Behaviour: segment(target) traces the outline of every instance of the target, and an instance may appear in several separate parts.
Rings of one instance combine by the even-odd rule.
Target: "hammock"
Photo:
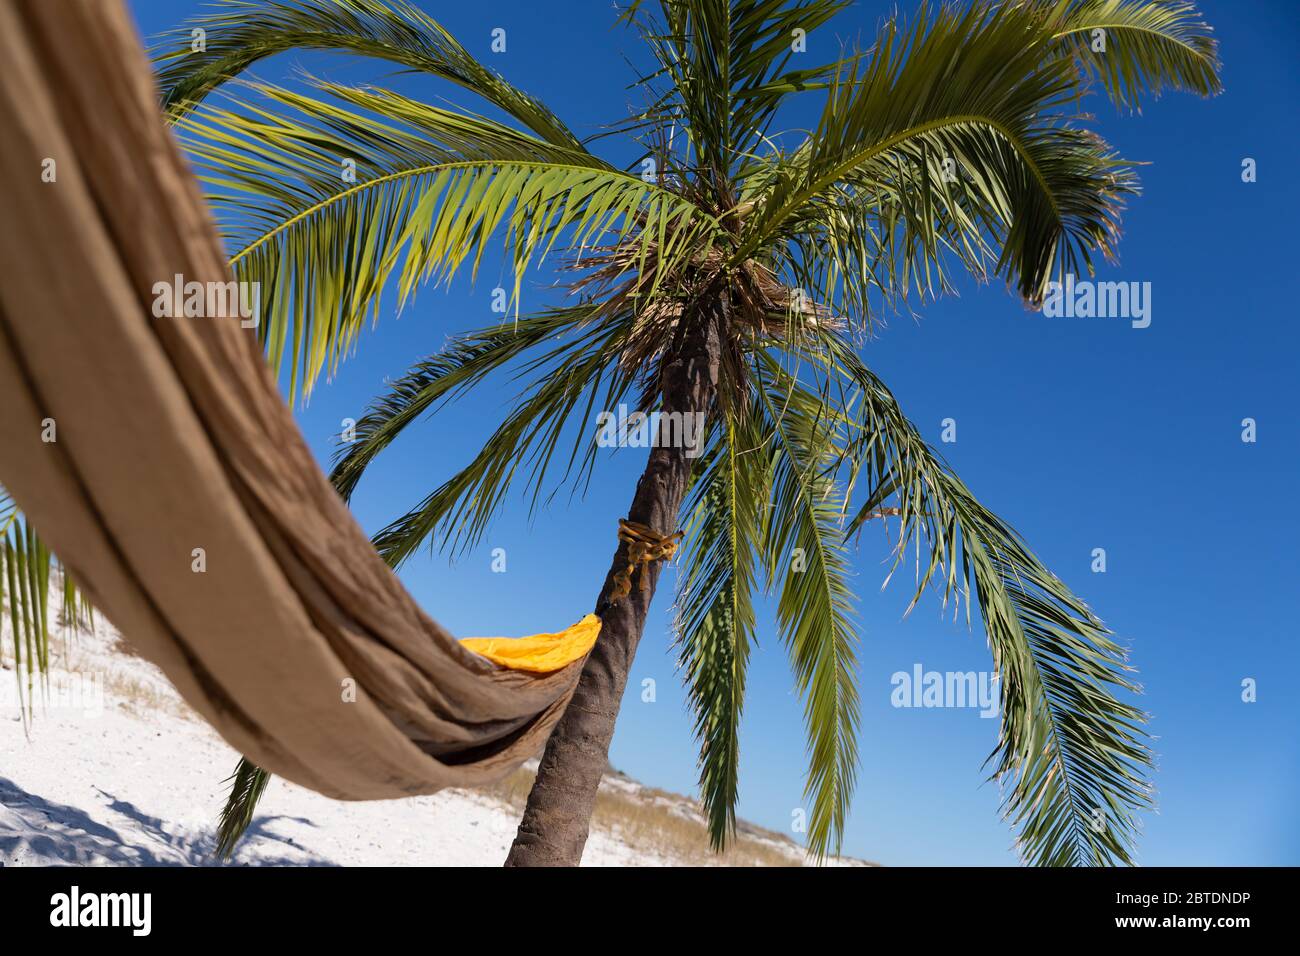
[[[454,639],[419,608],[378,555],[317,466],[277,389],[253,334],[233,318],[153,318],[156,282],[228,280],[222,247],[194,182],[161,120],[148,64],[121,5],[100,0],[7,0],[0,7],[0,114],[0,251],[6,274],[0,293],[0,479],[93,601],[223,737],[258,766],[337,799],[389,798],[492,782],[538,751],[567,704],[601,626],[595,614],[560,632],[521,639]]]

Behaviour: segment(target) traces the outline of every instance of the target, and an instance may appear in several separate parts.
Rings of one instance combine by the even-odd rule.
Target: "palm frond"
[[[220,859],[228,859],[254,819],[256,808],[271,778],[270,773],[258,767],[246,758],[241,758],[232,776],[228,778],[231,788],[219,819],[215,854]]]
[[[368,317],[377,319],[381,297],[390,277],[396,279],[400,306],[422,282],[449,282],[465,264],[475,276],[490,237],[499,234],[513,273],[512,298],[516,305],[525,270],[544,259],[557,243],[580,254],[611,232],[629,236],[629,269],[652,256],[665,276],[705,248],[717,224],[685,200],[656,185],[610,167],[589,156],[553,146],[480,117],[432,108],[387,91],[357,90],[322,83],[345,107],[281,89],[256,87],[271,103],[292,108],[292,115],[251,107],[238,111],[205,107],[178,123],[205,179],[222,191],[210,196],[237,249],[231,261],[236,278],[260,287],[259,331],[277,368],[288,350],[291,363],[290,394],[307,389],[351,348]],[[341,175],[345,160],[355,163],[355,182]],[[660,290],[654,281],[644,294]],[[348,106],[374,111],[372,117]]]
[[[566,341],[529,360],[515,374],[515,378],[528,380],[512,411],[494,431],[472,462],[425,498],[417,506],[382,529],[373,539],[380,554],[396,568],[437,532],[442,546],[454,552],[473,546],[479,540],[521,471],[526,476],[525,491],[532,509],[538,507],[548,486],[554,490],[568,480],[578,488],[589,478],[599,449],[594,410],[616,408],[627,400],[638,381],[617,360],[635,325],[631,312],[584,327]],[[419,407],[428,389],[439,390],[438,368],[431,375],[417,371],[372,407],[370,433],[379,435],[387,422],[400,420],[409,408]],[[551,485],[552,469],[567,433],[573,435],[563,475]]]
[[[353,440],[338,450],[331,475],[332,484],[344,500],[349,500],[366,468],[409,424],[466,391],[529,350],[571,332],[596,318],[596,307],[580,306],[554,309],[495,327],[458,336],[438,353],[414,365],[406,374],[389,384],[386,392],[375,398],[355,426]]]
[[[556,115],[537,99],[521,91],[474,58],[449,32],[411,3],[400,0],[216,0],[216,12],[197,17],[159,38],[152,51],[164,108],[175,118],[184,115],[217,87],[235,77],[261,59],[293,49],[329,50],[382,59],[447,80],[483,98],[553,145],[581,150],[581,144]],[[202,31],[202,49],[195,49],[195,31]]]
[[[1051,39],[1070,55],[1087,76],[1098,78],[1117,107],[1139,108],[1145,96],[1157,96],[1165,89],[1191,92],[1206,97],[1221,93],[1220,67],[1213,32],[1192,3],[1175,0],[1059,0],[1049,6],[1048,21]],[[1099,41],[1104,47],[1095,49]]]
[[[838,67],[838,60],[798,69],[788,69],[794,54],[793,31],[813,32],[849,5],[845,0],[812,0],[791,4],[783,0],[744,3],[737,0],[659,0],[657,18],[644,12],[644,4],[638,0],[626,9],[622,18],[637,24],[660,69],[642,82],[649,88],[662,77],[669,90],[655,98],[658,123],[677,126],[688,143],[685,166],[709,170],[716,179],[704,189],[720,200],[733,166],[751,153],[764,134],[782,103],[793,93],[824,88]]]
[[[9,604],[9,625],[13,648],[13,672],[18,685],[18,707],[23,719],[30,718],[35,677],[49,670],[49,574],[53,557],[30,523],[24,518],[9,494],[0,489],[0,614]]]
[[[30,524],[14,511],[10,512],[4,532],[0,534],[0,608],[6,598],[9,608],[14,666],[19,706],[25,719],[30,713],[35,677],[47,672],[49,649],[49,616],[48,597],[51,556]]]
[[[1017,830],[1022,858],[1034,865],[1068,866],[1130,864],[1138,825],[1136,812],[1151,806],[1151,788],[1145,777],[1151,761],[1142,711],[1116,696],[1138,692],[1125,653],[1094,613],[1034,556],[1017,533],[982,506],[917,433],[885,386],[846,347],[834,348],[832,360],[858,387],[861,406],[856,435],[845,452],[869,491],[847,528],[850,535],[891,502],[898,524],[895,570],[911,546],[918,554],[915,604],[930,585],[956,607],[964,598],[969,622],[972,581],[1001,686],[1001,734],[993,756],[994,778],[1005,785],[1003,812]]]
[[[819,43],[811,38],[813,33],[851,5],[850,0],[804,0],[792,4],[774,2],[749,3],[731,0],[732,34],[731,70],[733,149],[736,154],[749,155],[763,142],[775,116],[792,94],[825,89],[842,66],[841,59],[828,60],[811,67],[789,69],[795,57],[805,55],[794,51],[796,31],[802,31],[805,43]]]
[[[57,560],[7,492],[0,487],[0,616],[7,609],[11,635],[19,706],[23,719],[30,717],[36,677],[47,674],[50,660],[50,635],[53,628],[49,598],[51,579]],[[66,569],[59,565],[62,582],[62,624],[77,629],[94,625],[93,608]],[[0,654],[5,648],[0,641]]]
[[[61,561],[54,557],[62,583],[62,595],[61,620],[64,626],[71,627],[74,631],[85,630],[93,630],[95,626],[95,608],[68,569]]]
[[[869,211],[870,233],[851,233],[872,258],[886,265],[883,287],[907,286],[910,274],[896,270],[898,228],[911,254],[900,257],[905,269],[933,261],[944,242],[982,271],[978,255],[985,233],[997,257],[993,267],[1033,303],[1040,300],[1052,276],[1090,268],[1093,254],[1112,255],[1122,198],[1136,190],[1131,170],[1092,133],[1070,126],[1066,109],[1077,89],[1077,73],[1065,57],[1044,57],[1035,42],[1045,33],[1040,14],[1026,7],[975,3],[968,9],[922,7],[910,29],[890,20],[869,57],[851,59],[832,87],[818,127],[807,146],[765,174],[766,189],[747,218],[734,261],[799,235],[807,222],[827,220],[849,195],[858,211]]]
[[[739,793],[739,736],[749,652],[755,641],[754,586],[764,518],[770,492],[770,450],[764,447],[751,416],[738,411],[715,424],[713,440],[708,443],[683,509],[685,537],[676,608],[675,629],[679,650],[678,665],[684,675],[700,748],[700,791],[713,849],[722,850],[734,835],[736,806]]]
[[[777,618],[781,636],[788,649],[797,688],[804,699],[806,729],[809,740],[809,773],[804,792],[812,803],[807,835],[808,848],[818,856],[839,852],[847,813],[856,781],[857,743],[860,709],[856,665],[857,636],[852,623],[853,595],[848,583],[847,553],[844,544],[844,490],[833,475],[843,433],[836,416],[827,414],[823,396],[800,384],[797,369],[783,366],[773,354],[760,350],[755,356],[755,404],[763,416],[762,432],[772,441],[773,465],[771,506],[767,517],[763,548],[769,583],[778,586]]]

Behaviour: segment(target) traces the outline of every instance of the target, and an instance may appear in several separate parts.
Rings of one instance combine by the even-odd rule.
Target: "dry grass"
[[[106,665],[102,655],[84,654],[79,642],[83,635],[79,629],[65,625],[60,617],[60,629],[50,637],[50,671],[56,675],[77,674],[102,681],[103,707],[115,707],[140,718],[151,718],[162,714],[196,720],[192,710],[169,688]],[[0,643],[6,644],[0,652],[0,679],[11,680],[7,673],[13,670],[14,662],[7,631]],[[140,658],[138,652],[120,636],[114,636],[111,646],[111,653]],[[38,714],[42,706],[42,697],[38,688],[31,702]],[[38,676],[33,683],[38,686],[41,680]]]
[[[162,713],[187,718],[193,713],[187,706],[172,694],[160,692],[156,687],[113,671],[106,671],[102,674],[106,705],[115,705],[127,712],[142,718],[154,717]]]
[[[593,816],[593,825],[615,834],[638,852],[676,864],[711,866],[801,866],[803,849],[783,835],[740,822],[736,838],[726,852],[718,855],[710,849],[707,831],[698,802],[658,789],[643,787],[631,790],[603,786],[598,794]],[[534,771],[522,767],[500,783],[477,791],[496,798],[521,813],[534,779]]]

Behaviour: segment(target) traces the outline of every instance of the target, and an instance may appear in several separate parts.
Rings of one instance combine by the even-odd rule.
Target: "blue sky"
[[[1144,330],[1118,319],[1048,318],[1027,312],[1003,287],[962,283],[960,294],[926,306],[917,319],[897,316],[862,352],[924,434],[937,444],[943,418],[957,420],[957,441],[941,449],[972,491],[1025,536],[1035,550],[1132,647],[1158,752],[1158,812],[1146,815],[1138,860],[1147,865],[1300,864],[1300,764],[1295,684],[1300,672],[1295,610],[1298,518],[1290,500],[1300,468],[1292,216],[1297,204],[1294,66],[1300,46],[1300,13],[1290,1],[1201,0],[1221,42],[1226,93],[1210,101],[1170,94],[1135,115],[1118,115],[1103,98],[1088,102],[1099,130],[1128,159],[1143,161],[1143,194],[1128,205],[1118,265],[1103,265],[1098,278],[1152,283],[1152,323]],[[945,619],[935,598],[905,617],[906,579],[882,593],[887,545],[877,532],[854,552],[863,708],[859,785],[846,832],[845,852],[893,865],[1015,863],[1011,831],[998,818],[999,794],[980,766],[995,743],[997,724],[971,709],[901,709],[890,706],[891,675],[899,670],[986,671],[992,668],[983,633]],[[561,497],[535,517],[515,498],[476,551],[455,561],[425,552],[404,567],[402,579],[439,621],[461,635],[519,634],[562,627],[590,610],[612,553],[616,520],[626,512],[645,452],[627,448],[606,463],[583,501]],[[582,136],[625,115],[638,43],[604,0],[551,3],[420,1],[473,52],[547,104]],[[398,320],[389,310],[331,382],[321,385],[298,420],[324,462],[343,418],[356,417],[382,384],[459,332],[491,324],[492,267],[478,281],[422,291]],[[805,759],[801,709],[771,616],[761,613],[742,739],[741,816],[784,831],[802,800]],[[652,785],[693,793],[696,749],[670,642],[671,569],[641,643],[611,754],[615,766]],[[373,532],[463,466],[510,404],[509,386],[476,394],[407,432],[374,466],[352,502],[360,522]],[[298,64],[340,82],[374,82],[479,108],[454,89],[422,77],[395,77],[389,65],[327,55],[293,54],[259,64],[256,76],[283,81]],[[832,53],[841,38],[870,37],[891,3],[861,2],[808,40],[814,52]],[[193,0],[129,0],[145,35],[174,26],[203,7]],[[525,285],[525,308],[556,300],[543,271]],[[1241,162],[1248,156],[1258,163],[1258,182],[1242,183]],[[489,53],[490,33],[507,30],[507,53]],[[491,572],[491,550],[506,548],[507,573]],[[1093,548],[1107,550],[1107,572],[1091,572]],[[1245,677],[1258,681],[1257,702],[1240,700]],[[1241,421],[1258,422],[1257,442],[1241,441]],[[606,156],[627,162],[631,151],[612,142]],[[640,699],[644,679],[657,683],[654,703]]]

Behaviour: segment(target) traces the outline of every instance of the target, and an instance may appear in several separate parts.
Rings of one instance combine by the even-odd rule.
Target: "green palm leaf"
[[[764,417],[763,429],[773,442],[773,490],[763,546],[768,580],[778,586],[777,621],[789,653],[797,687],[805,701],[805,720],[809,743],[809,774],[805,790],[812,803],[807,836],[809,848],[818,856],[838,852],[856,779],[858,726],[860,718],[852,592],[848,584],[847,552],[844,546],[844,491],[833,475],[842,429],[835,416],[827,414],[823,396],[799,383],[797,370],[782,365],[775,356],[763,350],[755,355],[756,402]]]
[[[591,307],[552,309],[511,323],[457,337],[438,353],[412,367],[407,373],[389,384],[387,391],[373,400],[365,415],[356,422],[353,440],[339,449],[330,478],[343,500],[349,500],[366,468],[408,425],[477,384],[529,350],[570,333],[594,319],[596,310]]]
[[[24,717],[29,716],[35,676],[46,672],[48,661],[49,623],[48,616],[48,581],[50,562],[49,553],[35,536],[33,527],[14,512],[10,513],[8,526],[0,537],[0,598],[8,600],[18,700]]]
[[[769,187],[746,225],[736,260],[800,232],[799,223],[818,218],[850,194],[873,209],[881,224],[870,244],[881,245],[901,221],[912,239],[923,243],[919,259],[931,263],[939,253],[934,222],[944,219],[964,233],[992,232],[1001,251],[995,265],[1030,301],[1038,301],[1054,274],[1087,268],[1094,250],[1109,256],[1117,231],[1120,199],[1134,190],[1131,172],[1092,134],[1068,125],[1065,111],[1076,91],[1074,68],[1066,58],[1045,56],[1035,41],[1045,33],[1041,15],[1028,8],[975,3],[963,13],[952,7],[922,9],[910,29],[890,21],[870,57],[848,61],[832,88],[819,125],[807,148],[766,176]],[[899,285],[899,275],[891,272],[889,285]]]
[[[700,749],[700,788],[712,846],[720,851],[734,834],[739,784],[739,737],[749,653],[756,640],[753,600],[757,559],[762,543],[762,528],[770,492],[770,453],[749,414],[739,413],[714,429],[715,435],[701,458],[691,492],[683,507],[686,536],[676,606],[675,628],[679,650],[679,667],[684,673]]]
[[[896,569],[910,540],[920,552],[913,606],[930,585],[955,605],[965,598],[969,620],[972,582],[1001,685],[1001,735],[994,756],[994,778],[1006,784],[1003,812],[1019,830],[1018,846],[1025,860],[1035,865],[1067,866],[1129,864],[1137,829],[1136,812],[1151,805],[1151,788],[1146,779],[1151,760],[1142,712],[1116,695],[1137,693],[1124,652],[1089,608],[1041,564],[1012,529],[982,506],[920,437],[887,389],[848,349],[838,349],[833,359],[861,391],[859,433],[846,451],[867,482],[869,493],[847,528],[850,535],[892,501],[899,523]]]
[[[618,362],[618,357],[632,330],[632,316],[627,313],[586,327],[548,351],[532,357],[513,376],[528,381],[514,407],[467,466],[375,536],[374,542],[381,555],[396,568],[438,532],[442,545],[455,552],[471,547],[478,541],[521,471],[532,509],[542,502],[556,457],[564,443],[570,450],[559,485],[571,480],[578,487],[589,477],[600,449],[595,410],[615,408],[625,401],[637,382]],[[444,390],[444,370],[437,362],[415,370],[369,408],[365,440],[381,441]],[[344,459],[340,466],[354,468],[365,460],[364,446],[354,462]],[[523,335],[535,335],[538,325],[526,322]]]
[[[1116,105],[1138,108],[1143,98],[1169,88],[1209,96],[1221,92],[1217,46],[1211,31],[1192,3],[1175,0],[1068,0],[1051,4],[1047,20],[1052,39],[1071,55],[1085,74],[1099,79]],[[1093,49],[1099,38],[1105,49]]]
[[[216,837],[215,854],[221,859],[228,859],[254,819],[256,808],[271,778],[271,774],[257,766],[245,758],[241,758],[235,771],[229,779],[231,789],[220,816]]]
[[[466,263],[475,274],[489,239],[499,233],[513,273],[512,298],[517,303],[524,272],[563,240],[563,247],[580,256],[610,235],[630,236],[632,261],[643,263],[653,255],[657,276],[671,274],[715,232],[716,222],[682,198],[636,176],[610,168],[584,153],[561,149],[479,117],[428,107],[387,91],[354,90],[323,83],[322,88],[348,104],[374,111],[375,116],[284,90],[256,87],[272,103],[293,108],[292,116],[250,107],[241,112],[207,107],[177,122],[205,180],[221,190],[210,197],[238,249],[231,261],[237,279],[260,285],[260,332],[275,365],[289,352],[292,394],[308,389],[352,347],[367,318],[377,317],[388,280],[395,280],[400,304],[423,282],[449,282]],[[355,163],[355,183],[341,175],[346,160]],[[647,283],[646,295],[658,292],[657,280]]]
[[[181,117],[217,87],[235,77],[260,59],[293,49],[331,50],[386,60],[448,80],[492,103],[552,145],[581,149],[579,142],[557,117],[537,99],[522,92],[471,56],[456,39],[418,8],[404,0],[267,0],[260,2],[217,0],[215,13],[193,19],[160,38],[152,51],[164,106],[173,117]],[[195,30],[202,31],[203,48],[195,50]]]
[[[727,171],[758,147],[782,103],[793,93],[824,88],[836,69],[835,61],[793,70],[788,68],[795,55],[793,39],[796,29],[810,34],[848,6],[847,0],[813,0],[792,4],[777,0],[749,3],[733,0],[659,0],[657,17],[647,14],[643,0],[635,0],[623,14],[623,19],[637,23],[660,68],[641,83],[655,93],[660,79],[667,82],[668,90],[654,95],[658,125],[680,128],[696,164],[708,169]]]
[[[50,582],[57,560],[5,490],[0,487],[0,615],[7,604],[20,712],[25,719],[30,717],[36,676],[47,674],[50,660],[49,644],[52,622],[49,604]],[[62,621],[65,626],[79,628],[93,626],[93,609],[66,569],[59,566],[62,582]],[[5,649],[0,641],[0,653]]]

